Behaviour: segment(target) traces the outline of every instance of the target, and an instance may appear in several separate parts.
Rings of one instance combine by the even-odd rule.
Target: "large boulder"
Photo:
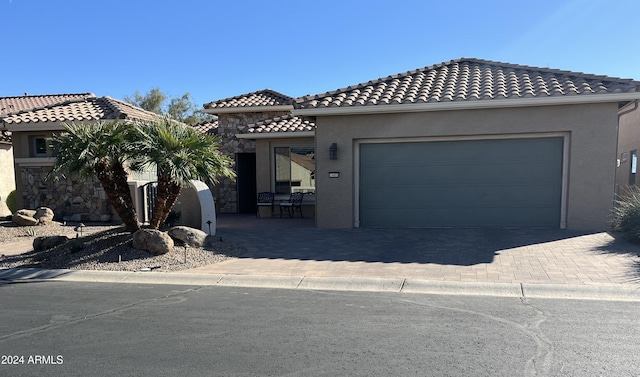
[[[168,230],[168,234],[175,240],[180,244],[185,244],[194,247],[202,247],[206,245],[208,240],[208,234],[201,230],[185,226],[175,226]]]
[[[36,237],[33,242],[33,247],[34,251],[42,251],[47,250],[59,245],[66,243],[70,239],[66,236],[42,236],[40,237]]]
[[[13,214],[12,219],[13,222],[20,226],[33,226],[38,224],[38,220],[34,217],[37,211],[34,210],[22,209],[17,211]]]
[[[47,207],[39,207],[36,211],[33,217],[37,220],[38,220],[38,225],[46,225],[44,226],[50,225],[53,223],[54,215],[54,211]]]
[[[166,233],[158,230],[150,229],[140,229],[133,234],[133,247],[137,249],[144,250],[152,254],[158,255],[167,253],[173,250],[174,246],[174,240]]]
[[[54,211],[47,207],[40,207],[36,210],[22,209],[17,211],[12,217],[12,221],[18,225],[23,226],[29,226],[40,225],[47,226],[53,224],[54,215]]]

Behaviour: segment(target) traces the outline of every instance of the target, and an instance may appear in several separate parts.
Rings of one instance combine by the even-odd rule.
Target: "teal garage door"
[[[522,227],[559,228],[561,212],[563,139],[559,137],[538,138],[475,140],[423,142],[360,143],[359,189],[359,219],[361,227]]]

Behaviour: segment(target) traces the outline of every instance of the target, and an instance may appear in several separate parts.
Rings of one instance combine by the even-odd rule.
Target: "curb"
[[[568,285],[546,284],[462,282],[421,280],[417,279],[387,278],[306,277],[265,275],[240,275],[150,272],[100,271],[74,270],[66,269],[52,270],[33,268],[0,269],[0,282],[52,281],[141,284],[160,284],[239,287],[309,290],[359,291],[378,292],[389,292],[417,294],[464,295],[524,298],[584,299],[621,301],[640,301],[640,285]]]

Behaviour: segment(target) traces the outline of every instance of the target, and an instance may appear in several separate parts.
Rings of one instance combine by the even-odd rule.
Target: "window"
[[[48,156],[47,139],[43,136],[32,136],[31,139],[31,157],[44,157]]]
[[[275,147],[274,151],[275,159],[275,190],[276,194],[289,194],[293,192],[304,192],[306,193],[315,192],[315,155],[313,146],[302,146],[290,147]]]
[[[634,150],[630,152],[630,167],[629,184],[631,185],[635,185],[636,181],[636,177],[638,160],[637,152],[638,151]]]

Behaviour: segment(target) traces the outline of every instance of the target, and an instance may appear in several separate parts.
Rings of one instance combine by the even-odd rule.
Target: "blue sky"
[[[364,0],[282,1],[111,0],[107,1],[70,0],[0,0],[3,50],[0,66],[0,96],[87,92],[121,99],[137,90],[144,93],[156,86],[173,97],[190,92],[195,103],[199,104],[267,88],[295,97],[307,94],[316,94],[462,57],[471,57],[519,64],[554,68],[640,80],[640,49],[637,42],[640,0],[573,0],[401,1]]]

